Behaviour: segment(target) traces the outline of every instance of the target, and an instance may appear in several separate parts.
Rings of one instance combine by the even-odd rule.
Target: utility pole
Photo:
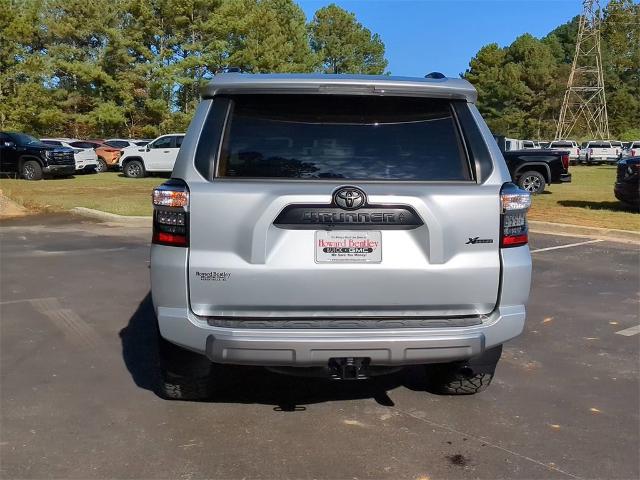
[[[575,54],[556,130],[556,139],[568,139],[577,125],[584,128],[592,139],[609,139],[609,131],[601,52],[600,41],[601,9],[599,0],[583,0],[583,12],[580,18]]]

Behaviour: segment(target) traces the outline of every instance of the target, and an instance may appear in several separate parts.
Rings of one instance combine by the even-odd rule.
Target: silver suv
[[[531,275],[526,218],[530,195],[513,185],[501,153],[475,105],[476,90],[462,79],[324,75],[258,75],[231,73],[219,75],[203,91],[203,97],[182,144],[171,179],[153,192],[154,226],[151,256],[152,295],[161,338],[162,394],[169,398],[197,399],[211,394],[222,364],[257,365],[288,373],[323,374],[335,379],[358,379],[392,371],[403,365],[426,365],[427,379],[434,390],[450,394],[470,394],[483,390],[490,383],[504,343],[522,333]]]

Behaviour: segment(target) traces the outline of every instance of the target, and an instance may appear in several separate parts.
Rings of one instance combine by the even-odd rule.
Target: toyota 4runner
[[[531,275],[526,216],[531,196],[514,185],[499,149],[475,105],[476,91],[466,80],[431,77],[420,79],[367,76],[317,75],[258,75],[230,73],[219,75],[203,90],[203,97],[184,139],[170,180],[154,190],[153,243],[151,251],[152,296],[160,333],[161,393],[168,398],[196,399],[210,395],[223,364],[256,365],[287,373],[322,374],[334,379],[359,379],[392,371],[404,365],[425,365],[432,390],[450,394],[469,394],[484,390],[491,380],[504,343],[522,333]]]

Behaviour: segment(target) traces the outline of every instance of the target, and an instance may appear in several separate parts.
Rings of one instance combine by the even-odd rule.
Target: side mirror
[[[151,148],[152,147],[148,144],[146,147],[146,151],[149,152]]]

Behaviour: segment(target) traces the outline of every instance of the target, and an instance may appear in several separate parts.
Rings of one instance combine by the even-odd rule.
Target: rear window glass
[[[108,146],[118,148],[125,148],[129,146],[129,142],[126,141],[112,140],[104,143]]]
[[[84,149],[94,148],[98,146],[98,144],[97,143],[89,142],[77,141],[79,142],[71,142],[70,145],[77,148],[86,148]]]
[[[590,148],[611,148],[611,144],[607,142],[590,142],[589,145]]]
[[[550,146],[551,148],[564,147],[571,147],[573,146],[571,142],[552,142]]]
[[[217,177],[257,178],[440,181],[458,181],[471,180],[470,168],[448,100],[398,97],[319,95],[239,95],[234,97],[219,160]]]

